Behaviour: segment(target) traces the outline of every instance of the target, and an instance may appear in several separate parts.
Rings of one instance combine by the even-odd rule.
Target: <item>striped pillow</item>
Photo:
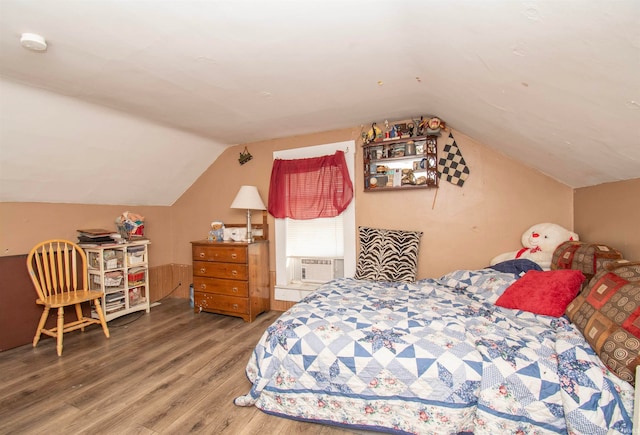
[[[399,282],[415,282],[417,270],[417,265],[420,239],[423,233],[416,231],[408,231],[379,229],[364,227],[359,227],[360,249],[355,278],[365,280]]]

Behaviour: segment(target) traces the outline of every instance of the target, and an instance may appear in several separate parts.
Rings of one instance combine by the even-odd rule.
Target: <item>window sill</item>
[[[274,299],[279,300],[286,301],[297,302],[307,296],[321,286],[322,284],[292,283],[285,286],[275,286]]]

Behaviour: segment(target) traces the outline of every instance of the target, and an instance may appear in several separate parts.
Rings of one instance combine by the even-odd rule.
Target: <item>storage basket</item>
[[[144,224],[136,225],[122,224],[118,224],[117,227],[118,231],[122,238],[126,240],[130,240],[144,237]]]
[[[144,269],[132,269],[128,272],[127,276],[129,285],[136,285],[144,283],[146,278],[146,270]]]
[[[115,271],[113,272],[108,272],[104,274],[104,283],[105,287],[119,287],[123,285],[124,276],[121,271]],[[99,275],[93,275],[93,278],[96,283],[100,283],[100,279],[101,279]]]
[[[145,263],[145,260],[144,249],[143,249],[139,251],[129,251],[127,254],[127,264],[131,266],[138,265]]]
[[[134,287],[136,288],[129,289],[129,306],[131,307],[137,305],[146,301],[146,299],[144,295],[144,287]]]

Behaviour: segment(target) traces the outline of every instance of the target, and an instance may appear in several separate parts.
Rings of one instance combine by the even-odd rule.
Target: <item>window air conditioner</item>
[[[300,260],[301,274],[301,282],[318,283],[322,283],[327,282],[343,275],[343,259],[311,258],[303,258]]]

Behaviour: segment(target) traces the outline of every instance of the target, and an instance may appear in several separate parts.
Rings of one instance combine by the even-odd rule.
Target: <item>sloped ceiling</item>
[[[0,200],[99,203],[170,204],[209,166],[227,145],[315,132],[425,115],[438,115],[450,126],[574,188],[640,177],[640,2],[636,0],[528,1],[419,1],[310,1],[224,1],[0,0],[0,78],[4,80],[0,137]],[[91,167],[92,189],[60,195],[60,188],[82,179],[87,161],[96,162],[116,150],[121,160]],[[22,32],[39,33],[47,39],[48,51],[36,54],[19,46]],[[145,178],[149,184],[126,197],[112,195],[114,178],[125,187]],[[134,152],[138,166],[121,157]],[[78,133],[78,114],[91,112],[86,119],[80,117],[82,135]],[[77,124],[61,128],[72,114]],[[51,175],[53,154],[56,170]]]

